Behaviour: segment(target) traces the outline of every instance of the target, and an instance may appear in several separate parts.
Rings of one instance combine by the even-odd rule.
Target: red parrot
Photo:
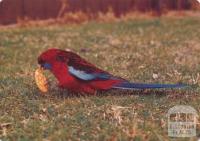
[[[38,58],[38,62],[39,64],[43,69],[50,70],[54,75],[57,79],[59,83],[59,87],[67,89],[71,91],[77,92],[81,92],[94,94],[96,91],[100,90],[121,89],[143,89],[164,88],[179,88],[187,86],[183,84],[148,84],[132,83],[122,78],[114,76],[111,74],[98,68],[84,59],[82,58],[78,55],[70,51],[66,51],[58,49],[48,49],[48,50],[42,53]]]

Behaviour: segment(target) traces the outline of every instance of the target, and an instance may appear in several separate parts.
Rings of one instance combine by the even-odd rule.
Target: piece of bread
[[[37,70],[36,68],[35,75],[35,80],[38,87],[41,91],[41,92],[45,93],[48,92],[48,82],[44,74],[43,73],[43,69],[42,68],[38,68]]]

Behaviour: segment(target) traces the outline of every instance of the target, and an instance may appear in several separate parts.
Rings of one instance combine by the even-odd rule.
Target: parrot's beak
[[[45,70],[47,70],[45,69],[49,70],[53,67],[52,66],[51,64],[46,62],[42,59],[39,58],[38,60],[38,64],[41,65],[39,66]]]

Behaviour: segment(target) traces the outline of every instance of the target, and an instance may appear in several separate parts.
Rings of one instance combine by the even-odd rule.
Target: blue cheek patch
[[[52,65],[48,63],[44,63],[46,64],[43,64],[43,66],[45,69],[49,69],[49,71],[52,67]]]

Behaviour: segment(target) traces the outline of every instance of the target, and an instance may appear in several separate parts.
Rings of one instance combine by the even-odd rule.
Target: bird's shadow
[[[168,90],[153,90],[149,89],[143,90],[115,90],[115,89],[107,91],[98,91],[97,93],[93,94],[81,93],[77,93],[65,90],[64,90],[58,89],[60,90],[53,90],[45,95],[43,96],[47,97],[45,96],[52,98],[64,99],[71,98],[82,98],[87,97],[85,98],[92,97],[97,97],[101,98],[111,96],[121,97],[122,96],[151,96],[153,95],[155,97],[163,97],[171,95],[181,95],[179,94],[183,92],[182,91],[170,89]]]

